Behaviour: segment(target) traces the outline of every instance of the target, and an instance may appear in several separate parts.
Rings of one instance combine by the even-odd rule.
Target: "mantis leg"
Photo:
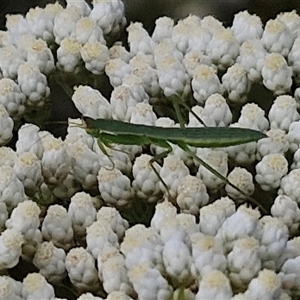
[[[155,168],[153,164],[154,162],[158,162],[160,159],[164,159],[170,152],[171,151],[167,150],[153,157],[149,162],[150,165],[153,170],[163,185],[167,192],[170,198],[172,198],[171,194],[170,193],[169,189],[167,185],[163,179],[160,175],[159,173]]]
[[[261,209],[264,213],[268,213],[268,211],[257,201],[253,198],[245,194],[245,192],[243,191],[238,187],[232,183],[224,176],[217,171],[203,160],[190,150],[190,149],[186,144],[178,143],[178,146],[181,148],[202,165],[213,174],[218,177],[232,187],[238,191],[245,196],[246,196],[249,201],[253,204]]]
[[[206,127],[206,125],[203,121],[184,101],[182,101],[178,95],[175,95],[171,97],[172,102],[175,109],[176,114],[178,118],[179,124],[180,122],[180,127],[184,127],[184,123],[185,123],[183,119],[182,114],[180,111],[179,107],[180,105],[182,106],[189,112],[202,124]]]

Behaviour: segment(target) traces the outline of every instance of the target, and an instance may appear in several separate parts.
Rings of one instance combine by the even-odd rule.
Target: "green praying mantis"
[[[244,195],[245,193],[212,167],[196,155],[188,146],[213,148],[237,145],[258,140],[267,136],[261,132],[251,129],[239,128],[217,127],[197,127],[191,128],[187,127],[173,128],[168,128],[142,125],[127,123],[120,121],[108,119],[99,119],[95,120],[88,117],[83,117],[86,127],[86,131],[91,135],[97,139],[101,151],[108,156],[105,146],[110,147],[111,144],[140,145],[152,144],[166,149],[166,151],[151,159],[150,164],[152,168],[168,192],[167,186],[157,171],[152,164],[159,159],[165,158],[172,150],[171,144],[175,144],[215,175]],[[251,202],[265,211],[265,209],[254,199],[247,197]]]

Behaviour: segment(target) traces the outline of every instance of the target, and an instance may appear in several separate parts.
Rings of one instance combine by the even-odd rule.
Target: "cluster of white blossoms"
[[[119,0],[94,0],[91,7],[84,0],[68,1],[65,8],[57,3],[30,9],[26,15],[7,15],[6,31],[0,31],[0,269],[0,299],[60,299],[64,297],[81,300],[122,299],[161,300],[240,299],[300,299],[300,89],[300,17],[295,11],[281,14],[263,25],[259,17],[244,11],[235,15],[232,26],[227,28],[212,16],[202,18],[192,15],[176,22],[168,17],[157,18],[153,33],[149,34],[138,21],[126,27],[124,4]],[[265,133],[266,137],[257,142],[217,149],[190,148],[196,155],[229,180],[225,181],[213,174],[177,146],[171,144],[172,152],[160,163],[151,163],[155,155],[160,155],[166,150],[158,145],[123,145],[126,141],[106,146],[87,133],[80,120],[69,120],[68,134],[63,141],[33,124],[24,122],[33,111],[42,112],[51,100],[50,79],[63,86],[82,115],[97,119],[111,119],[138,124],[166,127],[178,127],[172,103],[180,98],[207,126],[251,128]],[[256,103],[248,102],[248,93],[260,84],[272,99],[272,103],[265,103],[264,99],[256,99]],[[187,127],[203,127],[194,114],[184,115]],[[15,279],[10,269],[23,268],[31,265],[22,281]],[[18,137],[14,150],[7,145],[17,129]],[[109,80],[111,91],[110,99],[105,98],[107,92],[101,89]],[[245,204],[250,198],[260,205],[260,209]],[[127,37],[126,43],[118,40],[120,36]]]

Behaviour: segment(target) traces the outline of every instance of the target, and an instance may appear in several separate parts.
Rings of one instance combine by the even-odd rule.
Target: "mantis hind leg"
[[[224,176],[208,164],[194,153],[193,153],[187,145],[180,143],[178,143],[178,146],[188,153],[188,154],[202,165],[213,174],[218,177],[226,183],[235,189],[247,198],[249,201],[250,202],[261,209],[264,213],[268,213],[266,209],[257,201],[253,198],[248,195],[238,187],[234,184],[232,183]]]
[[[103,141],[99,138],[97,138],[97,143],[100,149],[105,156],[106,154],[106,156],[109,160],[111,162],[112,166],[111,168],[105,167],[103,168],[106,168],[108,170],[113,170],[115,168],[115,164],[105,148],[105,146],[109,148],[111,148],[111,145],[107,142]]]
[[[153,170],[163,185],[167,192],[169,197],[172,198],[168,187],[166,183],[160,175],[159,173],[154,166],[153,163],[156,162],[158,163],[158,161],[165,158],[170,152],[168,149],[160,154],[153,157],[149,162],[150,165]]]

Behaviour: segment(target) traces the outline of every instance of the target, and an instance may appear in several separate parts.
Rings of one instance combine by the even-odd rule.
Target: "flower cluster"
[[[227,28],[212,16],[201,18],[191,15],[177,22],[168,17],[157,18],[153,34],[148,33],[138,21],[126,26],[124,4],[119,0],[94,0],[91,7],[84,0],[67,1],[66,8],[57,3],[30,9],[26,15],[7,15],[6,30],[0,32],[0,268],[0,299],[60,299],[61,283],[79,300],[94,299],[296,299],[300,297],[300,149],[300,51],[300,17],[295,11],[281,14],[263,26],[260,18],[245,11],[235,15],[232,26]],[[257,142],[217,149],[189,147],[192,152],[214,169],[214,174],[176,145],[168,144],[171,153],[160,162],[154,161],[154,156],[163,157],[165,143],[158,143],[147,148],[120,138],[120,144],[108,144],[89,135],[78,119],[70,119],[66,139],[57,138],[30,122],[37,111],[39,123],[43,123],[51,98],[50,79],[64,88],[81,114],[94,119],[113,119],[129,123],[165,127],[179,127],[178,121],[185,121],[187,127],[231,127],[250,128],[265,133],[266,137]],[[260,86],[270,98],[269,102],[260,99],[250,100],[250,92]],[[22,282],[9,275],[12,268],[23,268],[30,265]],[[179,99],[190,112],[177,119]],[[19,130],[15,150],[9,146],[14,130]],[[258,204],[259,208],[246,206],[247,201]]]

